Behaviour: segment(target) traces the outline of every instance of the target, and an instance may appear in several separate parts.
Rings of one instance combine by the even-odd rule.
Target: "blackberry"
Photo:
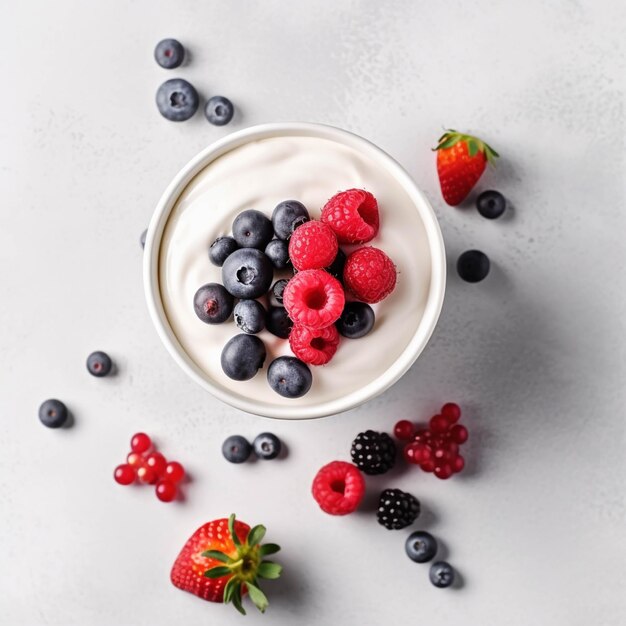
[[[352,443],[351,452],[352,461],[360,470],[369,475],[383,474],[392,468],[395,462],[396,456],[396,447],[394,442],[388,434],[384,433],[379,433],[372,430],[368,430],[364,432],[359,433]]]
[[[379,523],[389,529],[401,529],[406,527],[413,523],[420,513],[420,503],[414,496],[399,489],[386,489],[380,494],[377,518]]]

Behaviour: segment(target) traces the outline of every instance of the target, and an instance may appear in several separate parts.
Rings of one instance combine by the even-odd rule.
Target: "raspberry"
[[[337,256],[338,244],[335,234],[329,226],[319,221],[310,221],[304,223],[295,230],[289,241],[289,256],[294,267],[300,271],[310,269],[320,269],[331,265]]]
[[[312,486],[312,495],[322,510],[331,515],[344,515],[355,511],[362,499],[365,491],[365,481],[359,470],[350,463],[339,461],[334,461],[321,468],[315,476]]]
[[[299,272],[288,282],[283,293],[283,303],[290,317],[296,324],[310,328],[317,329],[324,328],[334,323],[340,316],[344,308],[345,300],[343,289],[339,281],[323,270],[316,269]]]
[[[390,258],[382,251],[373,247],[363,247],[355,251],[348,257],[344,270],[344,285],[354,294],[358,300],[371,304],[376,303],[384,299],[394,290],[396,283],[396,269]]]
[[[340,243],[356,244],[368,242],[374,238],[379,228],[379,218],[378,205],[375,197],[367,191],[359,189],[351,189],[340,193],[332,197],[322,209],[321,220],[332,228]]]
[[[338,330],[333,324],[327,327],[320,329],[310,329],[303,326],[294,326],[289,337],[289,341],[291,349],[295,356],[306,363],[314,365],[323,365],[329,362],[336,352],[340,339]]]

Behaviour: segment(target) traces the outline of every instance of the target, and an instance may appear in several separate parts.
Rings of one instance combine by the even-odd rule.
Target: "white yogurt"
[[[163,234],[159,257],[159,287],[165,312],[173,332],[188,355],[214,384],[261,403],[307,406],[340,398],[374,381],[400,356],[419,325],[425,309],[430,287],[431,261],[426,231],[410,197],[393,175],[372,158],[335,141],[313,137],[276,137],[250,142],[227,153],[206,166],[184,189],[171,212]],[[269,215],[281,200],[295,199],[304,203],[313,219],[317,219],[324,204],[336,192],[351,188],[364,188],[378,199],[381,228],[376,238],[368,244],[381,248],[392,258],[398,268],[398,280],[394,294],[375,306],[376,324],[370,335],[354,340],[343,339],[335,356],[327,366],[312,367],[313,385],[308,394],[298,399],[283,399],[268,386],[265,370],[274,357],[291,354],[288,343],[264,330],[259,336],[265,343],[268,354],[264,368],[250,381],[240,382],[231,380],[221,371],[220,356],[224,344],[239,331],[232,320],[216,326],[205,324],[194,314],[193,297],[199,286],[209,282],[221,282],[221,269],[212,265],[208,258],[209,245],[219,236],[230,234],[233,219],[244,209],[257,209]]]

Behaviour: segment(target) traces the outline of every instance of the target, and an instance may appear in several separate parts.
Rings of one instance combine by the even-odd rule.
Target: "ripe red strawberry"
[[[487,162],[493,164],[498,153],[480,139],[448,129],[439,140],[436,148],[437,154],[437,170],[444,199],[450,206],[455,206],[461,203],[468,195],[481,176],[486,167]]]
[[[266,532],[265,526],[257,525],[251,529],[247,524],[235,520],[234,514],[228,519],[220,519],[209,522],[198,528],[183,547],[171,570],[171,581],[176,587],[194,594],[205,600],[216,602],[232,603],[239,612],[245,615],[241,599],[246,593],[262,613],[267,608],[268,600],[258,585],[258,578],[275,579],[279,577],[283,567],[275,563],[262,560],[266,556],[277,552],[281,549],[275,544],[259,545]]]

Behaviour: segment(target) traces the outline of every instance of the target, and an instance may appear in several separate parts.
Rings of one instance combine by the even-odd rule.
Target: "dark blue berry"
[[[209,259],[216,266],[221,267],[230,254],[239,248],[237,243],[233,237],[227,236],[219,237],[211,244],[209,250]]]
[[[455,572],[451,565],[443,561],[440,561],[433,563],[430,569],[429,576],[431,583],[438,588],[446,588],[453,584],[455,576]]]
[[[67,421],[68,415],[68,411],[66,405],[62,402],[56,399],[49,399],[42,403],[39,409],[39,419],[47,428],[59,428]]]
[[[327,269],[327,271],[341,282],[343,282],[343,277],[344,269],[347,257],[345,253],[340,249],[339,249],[335,258],[333,262]]]
[[[232,120],[234,113],[234,108],[232,102],[224,96],[212,96],[206,103],[204,111],[207,119],[212,125],[221,126],[228,124]]]
[[[273,279],[273,268],[269,259],[262,251],[251,248],[242,248],[234,252],[227,258],[222,267],[222,278],[224,286],[233,296],[243,299],[254,299],[263,295],[268,291]]]
[[[298,398],[306,394],[312,386],[312,375],[308,366],[297,358],[293,357],[282,356],[277,358],[270,364],[267,374],[268,381],[272,389],[280,395],[287,398]]]
[[[160,41],[157,45],[154,52],[154,57],[157,63],[162,67],[166,69],[173,69],[179,67],[183,62],[185,54],[185,50],[181,43],[176,40],[171,38],[168,38]]]
[[[233,236],[241,248],[255,248],[263,251],[273,236],[273,229],[271,221],[260,211],[249,209],[239,214],[235,219],[232,226]]]
[[[279,338],[286,339],[289,337],[293,324],[293,323],[284,307],[275,307],[271,306],[268,311],[266,321],[266,326],[267,330]]]
[[[372,307],[365,303],[359,302],[347,302],[340,317],[336,322],[336,326],[340,334],[347,338],[353,339],[362,337],[368,334],[373,328],[375,321],[375,315]]]
[[[482,252],[478,250],[469,250],[460,255],[457,262],[457,271],[460,277],[465,281],[472,283],[480,282],[487,276],[490,270],[490,262],[488,257]]]
[[[147,229],[141,233],[140,239],[140,243],[142,248],[145,248],[145,246],[147,235]]]
[[[476,204],[479,214],[488,219],[497,219],[503,214],[506,208],[506,201],[504,196],[500,192],[493,190],[489,190],[481,193],[477,199]]]
[[[271,460],[275,458],[280,454],[281,448],[281,441],[274,434],[265,432],[260,434],[254,439],[253,446],[255,453],[259,459],[267,460]]]
[[[229,436],[223,443],[222,448],[222,453],[226,460],[232,463],[243,463],[249,458],[252,448],[251,444],[243,437],[239,435]]]
[[[194,310],[199,319],[208,324],[218,324],[223,322],[229,318],[233,310],[234,302],[233,296],[219,283],[208,283],[199,288],[194,296]]]
[[[438,547],[436,539],[429,533],[425,531],[415,531],[406,539],[405,546],[406,553],[411,560],[420,563],[428,562],[434,558],[437,552]]]
[[[273,306],[283,306],[283,298],[284,290],[288,282],[288,279],[280,279],[273,284],[270,291],[270,304]]]
[[[234,312],[234,320],[239,329],[248,334],[255,334],[260,332],[265,328],[266,311],[262,304],[256,300],[241,300],[235,305]]]
[[[112,361],[108,354],[102,351],[96,351],[89,355],[86,363],[89,373],[97,377],[103,377],[108,375],[112,369]]]
[[[296,228],[310,219],[307,209],[303,204],[295,200],[288,200],[280,203],[276,206],[272,214],[272,222],[275,234],[279,238],[285,240],[289,239]]]
[[[271,261],[273,265],[276,269],[285,269],[290,263],[288,244],[286,241],[279,239],[272,239],[267,245],[265,249],[265,253]]]
[[[171,121],[184,121],[190,118],[196,113],[199,103],[199,97],[195,88],[188,81],[181,79],[170,79],[162,84],[158,89],[156,96],[156,101],[159,112],[167,119]]]
[[[221,365],[224,372],[227,376],[235,380],[241,381],[248,380],[254,377],[259,369],[262,367],[266,357],[266,351],[263,342],[256,335],[243,334],[239,334],[230,339],[224,347],[221,356]]]

